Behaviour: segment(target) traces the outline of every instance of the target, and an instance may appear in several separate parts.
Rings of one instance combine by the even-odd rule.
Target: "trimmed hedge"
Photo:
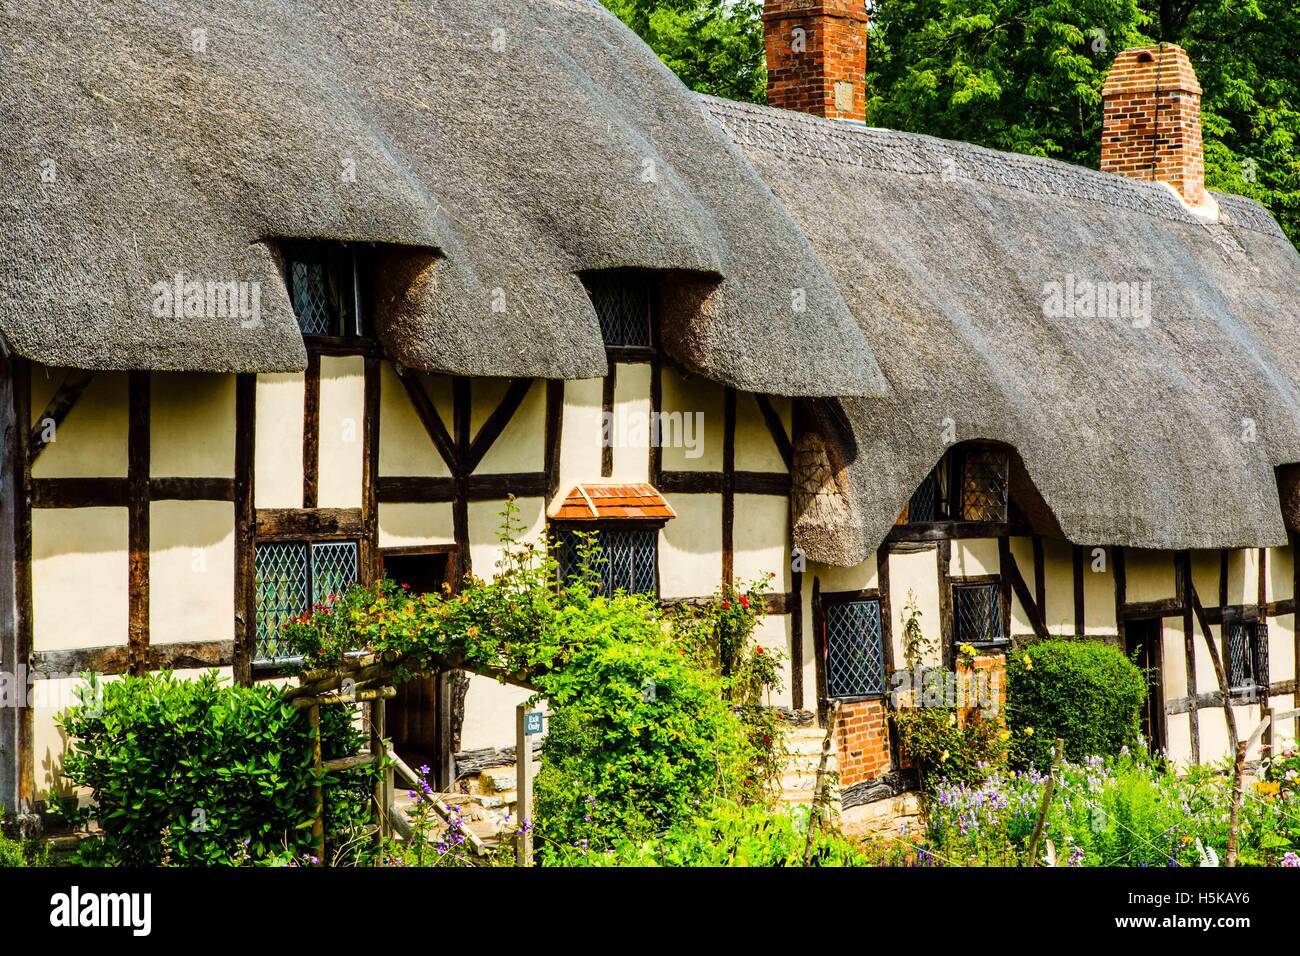
[[[1064,739],[1066,759],[1078,762],[1090,756],[1109,756],[1140,743],[1141,711],[1148,690],[1144,672],[1115,647],[1098,641],[1049,639],[1031,644],[1007,656],[1007,720],[1012,733],[1011,765],[1044,769],[1050,763],[1056,737]]]
[[[181,865],[196,866],[310,858],[314,771],[309,722],[305,711],[296,711],[284,702],[280,689],[266,685],[247,687],[223,685],[214,671],[190,681],[163,672],[102,683],[102,702],[93,687],[88,703],[67,710],[58,718],[69,740],[62,773],[73,785],[91,790],[94,806],[69,815],[94,818],[103,833],[81,846],[81,863],[135,866]],[[327,832],[346,831],[363,822],[368,811],[367,775],[354,772],[345,779],[327,774],[325,788]],[[322,746],[326,759],[355,751],[358,737],[349,725],[350,714],[342,707],[322,710]]]

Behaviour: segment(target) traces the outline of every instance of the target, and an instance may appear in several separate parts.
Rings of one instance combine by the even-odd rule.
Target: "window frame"
[[[1270,691],[1270,684],[1268,644],[1269,635],[1267,618],[1261,616],[1252,619],[1242,618],[1224,622],[1221,628],[1221,642],[1229,695],[1236,699],[1257,702],[1262,698],[1266,704]],[[1232,630],[1241,627],[1245,632],[1245,643],[1252,680],[1250,684],[1233,684],[1234,664]]]
[[[944,528],[951,530],[955,538],[961,529],[984,529],[1006,527],[1013,524],[1013,509],[1010,492],[1011,463],[1010,450],[995,443],[981,442],[967,442],[951,446],[911,493],[906,506],[907,519],[898,521],[896,537],[907,537],[909,528],[921,531]],[[1002,516],[997,519],[973,519],[965,516],[964,503],[965,470],[969,456],[995,454],[1001,457],[1004,467],[1002,494]],[[912,504],[929,482],[934,485],[934,517],[915,521],[912,517]]]
[[[652,591],[624,593],[648,594],[657,601],[661,601],[662,580],[660,566],[660,531],[666,526],[666,519],[642,520],[632,519],[590,520],[564,521],[551,519],[548,523],[548,539],[558,547],[558,535],[564,531],[598,532],[611,531],[623,532],[638,531],[651,532],[654,550],[653,563],[654,586]],[[560,559],[558,550],[554,553],[557,561],[557,586],[563,586],[565,576],[559,564]]]
[[[950,578],[949,587],[952,626],[951,645],[954,650],[962,644],[968,644],[978,649],[996,650],[1006,648],[1011,644],[1010,623],[1010,604],[1007,598],[1004,576],[1000,575],[981,575]],[[992,640],[971,641],[965,640],[959,632],[960,622],[957,593],[962,589],[987,589],[997,600],[997,612],[995,618],[1002,633],[1000,637]]]
[[[282,275],[287,295],[305,344],[314,351],[339,354],[370,353],[375,342],[372,308],[370,275],[372,260],[369,249],[358,243],[307,239],[291,239],[284,242],[281,247]],[[294,306],[293,263],[308,258],[308,252],[314,258],[326,258],[325,269],[332,267],[328,257],[333,253],[345,256],[351,272],[350,283],[352,294],[352,327],[332,334],[309,333],[303,329],[302,320]],[[334,320],[342,327],[344,318],[337,315]]]
[[[364,539],[356,534],[325,535],[283,534],[256,537],[253,542],[253,560],[254,572],[251,584],[252,590],[253,618],[247,633],[249,660],[254,674],[277,673],[284,667],[301,661],[301,657],[290,655],[279,657],[259,657],[258,645],[259,641],[260,595],[257,583],[257,550],[265,545],[281,545],[304,544],[308,549],[306,586],[308,611],[316,602],[313,585],[315,572],[312,557],[315,548],[320,545],[352,543],[356,548],[356,575],[353,584],[367,582],[367,576],[364,564]]]
[[[652,273],[633,269],[612,269],[586,273],[581,277],[585,289],[600,322],[601,309],[598,298],[601,294],[622,286],[634,286],[638,294],[644,293],[646,310],[646,344],[628,344],[608,343],[603,324],[599,326],[608,361],[628,363],[649,362],[657,358],[660,352],[659,325],[657,303],[657,286]]]
[[[814,626],[814,649],[816,656],[816,673],[820,712],[824,712],[829,703],[837,701],[842,704],[874,700],[888,700],[890,693],[890,676],[893,670],[892,626],[888,599],[877,587],[852,591],[830,592],[814,592],[813,608]],[[830,639],[828,621],[830,609],[839,605],[874,602],[879,607],[882,679],[881,693],[856,696],[833,696],[831,690],[830,659]]]

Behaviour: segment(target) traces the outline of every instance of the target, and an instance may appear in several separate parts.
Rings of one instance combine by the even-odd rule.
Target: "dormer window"
[[[355,245],[324,242],[294,242],[285,247],[286,286],[303,335],[310,338],[351,339],[365,337],[366,331],[361,254]]]
[[[603,339],[607,348],[650,350],[653,346],[652,315],[652,301],[650,284],[642,275],[621,271],[591,275],[585,280],[598,318]]]
[[[1008,521],[1009,458],[1006,451],[999,448],[980,445],[967,445],[951,449],[923,480],[911,496],[906,513],[906,523],[927,523],[941,521],[1000,523]]]

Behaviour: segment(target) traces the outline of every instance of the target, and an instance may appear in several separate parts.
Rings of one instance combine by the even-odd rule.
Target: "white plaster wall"
[[[502,521],[501,513],[505,508],[505,501],[469,502],[468,511],[471,561],[474,574],[483,579],[494,577],[496,567],[502,555],[502,547],[497,537]],[[543,498],[521,498],[516,501],[518,512],[514,520],[522,524],[525,529],[520,536],[521,541],[543,542],[546,528]]]
[[[679,447],[664,448],[661,458],[661,467],[665,470],[721,471],[723,466],[723,451],[725,432],[725,393],[722,386],[699,377],[688,377],[676,369],[666,367],[662,370],[661,405],[664,413],[680,412],[684,415],[703,413],[703,436],[696,451],[691,451],[699,457],[687,457],[687,449]]]
[[[379,472],[380,476],[445,477],[450,475],[450,470],[438,452],[413,406],[404,386],[389,362],[382,362],[380,368],[380,411]]]
[[[320,380],[318,506],[324,508],[357,508],[361,506],[363,469],[363,439],[365,419],[364,398],[364,359],[359,356],[321,356]]]
[[[1051,539],[1043,539],[1044,571],[1046,586],[1044,615],[1048,633],[1055,635],[1074,635],[1075,626],[1073,549],[1070,543]]]
[[[560,482],[559,495],[566,495],[576,484],[601,481],[601,420],[603,397],[603,379],[586,379],[566,382],[561,437]]]
[[[788,553],[789,531],[789,502],[784,496],[736,495],[734,503],[733,534],[734,574],[738,586],[760,578],[766,581],[765,590],[787,592],[792,584]],[[768,578],[775,571],[776,578]]]
[[[1024,537],[1015,537],[1010,540],[1010,551],[1031,595],[1035,595],[1037,591],[1032,539]],[[1012,636],[1035,634],[1027,611],[1021,602],[1013,587],[1011,591],[1011,632]],[[1009,573],[1009,568],[1002,573]]]
[[[151,378],[150,427],[150,474],[159,477],[203,477],[234,478],[236,376],[231,374],[153,373]]]
[[[156,501],[150,505],[150,642],[155,645],[184,641],[234,640],[234,512],[231,503],[210,501]]]
[[[95,646],[126,645],[128,632],[128,513],[126,508],[82,508],[74,509],[34,509],[32,521],[33,549],[32,574],[33,606],[33,641],[35,650],[60,650]]]
[[[256,508],[301,508],[303,501],[304,378],[302,373],[258,374],[255,398],[255,463],[254,494]]]
[[[1269,549],[1267,556],[1267,600],[1271,602],[1291,599],[1294,595],[1294,553],[1290,547]]]
[[[649,433],[651,365],[641,364],[618,364],[615,379],[614,401],[613,462],[612,476],[607,481],[636,483],[649,481]]]
[[[674,494],[669,502],[679,517],[668,522],[660,533],[659,546],[660,589],[662,598],[706,596],[715,592],[721,581],[721,552],[722,512],[720,495]]]
[[[460,744],[461,750],[472,750],[490,747],[502,748],[514,745],[516,737],[516,707],[530,697],[530,692],[511,685],[506,685],[479,675],[470,675],[470,683],[465,702],[465,713]]]
[[[893,638],[893,657],[896,667],[901,668],[907,666],[902,637],[908,604],[914,602],[921,615],[919,621],[924,636],[930,639],[931,649],[923,658],[924,663],[937,664],[942,661],[942,646],[938,568],[938,550],[916,552],[894,553],[889,554],[890,599],[891,605],[891,630]]]
[[[971,538],[973,539],[959,539],[951,541],[950,576],[955,577],[962,577],[1000,574],[1000,559],[997,539]]]
[[[764,615],[758,619],[751,644],[762,647],[767,651],[779,651],[783,656],[780,666],[781,688],[768,694],[766,701],[769,705],[790,707],[792,699],[790,682],[791,666],[791,631],[789,615]],[[807,700],[807,685],[805,685],[805,697]],[[813,685],[815,697],[815,682]]]
[[[451,503],[396,503],[382,502],[378,504],[379,546],[383,548],[450,544],[454,543],[453,509]]]
[[[1110,550],[1087,547],[1084,551],[1083,571],[1085,632],[1087,636],[1114,636],[1118,634],[1115,615],[1115,585]]]
[[[545,440],[546,382],[538,380],[534,382],[521,404],[497,440],[485,455],[476,472],[480,474],[539,472],[545,468]],[[488,416],[496,409],[508,386],[503,380],[490,380],[497,387],[488,392],[484,380],[475,380],[472,385],[471,435],[477,435]]]
[[[1163,690],[1165,701],[1176,700],[1188,696],[1186,659],[1185,636],[1182,618],[1163,618],[1162,635],[1162,665],[1161,672]]]
[[[43,451],[33,466],[33,477],[125,477],[128,465],[127,438],[129,423],[128,374],[119,372],[100,372],[95,376],[64,420],[54,431],[54,439]],[[33,425],[40,425],[45,407],[64,380],[67,371],[37,365],[32,368],[32,386],[31,409]]]
[[[740,471],[786,473],[787,469],[759,408],[756,397],[749,393],[742,392],[737,394],[737,410],[735,468]],[[781,420],[786,436],[791,434],[791,413],[792,403],[788,398],[773,397],[770,401]]]
[[[1173,552],[1125,549],[1125,568],[1126,602],[1137,603],[1171,599],[1176,596],[1176,577],[1174,556]]]

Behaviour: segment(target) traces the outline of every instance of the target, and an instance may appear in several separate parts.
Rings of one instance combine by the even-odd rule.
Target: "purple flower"
[[[1300,855],[1294,852],[1290,851],[1284,855],[1281,865],[1284,867],[1291,867],[1300,868]]]

